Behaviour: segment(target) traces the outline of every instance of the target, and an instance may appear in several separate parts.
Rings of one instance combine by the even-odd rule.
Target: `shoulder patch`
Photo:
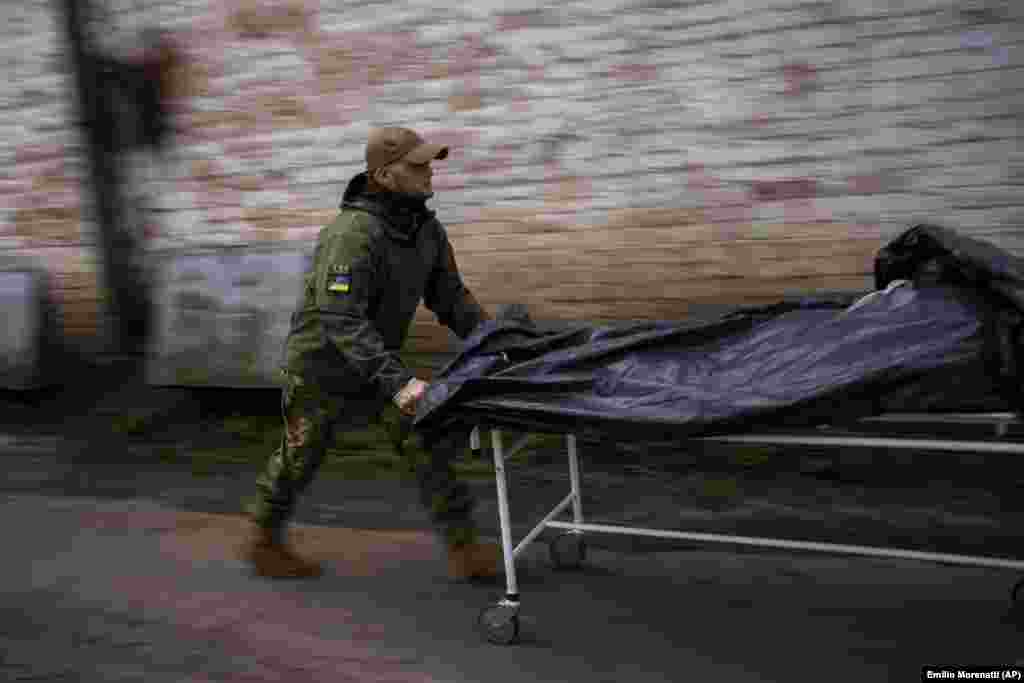
[[[327,291],[332,293],[341,294],[346,294],[350,292],[352,280],[351,270],[350,266],[333,265],[328,268],[327,285]]]

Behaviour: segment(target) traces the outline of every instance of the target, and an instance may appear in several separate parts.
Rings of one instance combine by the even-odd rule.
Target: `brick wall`
[[[15,3],[4,3],[0,12],[0,57],[5,75],[0,84],[0,257],[21,263],[31,263],[48,271],[54,280],[60,326],[72,337],[85,340],[95,338],[99,311],[95,256],[90,246],[90,222],[81,196],[85,168],[80,142],[72,126],[71,91],[54,3],[44,0],[27,0]]]
[[[257,241],[310,241],[333,213],[346,180],[360,169],[362,146],[370,125],[409,124],[454,147],[450,160],[437,164],[435,206],[449,227],[466,280],[488,304],[523,300],[542,318],[679,318],[694,303],[769,301],[788,291],[864,287],[879,243],[914,222],[939,222],[1024,254],[1020,112],[1024,103],[1024,4],[1010,0],[713,0],[675,3],[629,0],[528,3],[317,2],[313,0],[107,0],[112,28],[103,35],[111,49],[127,50],[137,30],[155,24],[170,29],[188,60],[176,81],[184,95],[177,113],[178,142],[169,160],[137,159],[136,190],[156,208],[153,249]],[[0,246],[32,251],[65,278],[69,329],[88,322],[89,292],[92,232],[77,189],[82,167],[69,116],[51,2],[6,5],[1,53],[8,67],[3,108]],[[444,346],[446,336],[420,312],[413,346]]]

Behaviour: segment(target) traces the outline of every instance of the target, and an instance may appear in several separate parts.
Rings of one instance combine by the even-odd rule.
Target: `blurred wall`
[[[4,76],[0,81],[0,261],[6,268],[35,268],[49,272],[59,329],[75,344],[89,348],[101,343],[97,335],[100,309],[93,227],[82,198],[86,170],[84,149],[73,123],[71,77],[66,67],[56,3],[49,0],[23,0],[0,4],[0,55]]]
[[[346,181],[361,169],[363,144],[370,125],[409,125],[453,147],[449,160],[437,163],[434,206],[449,229],[465,279],[487,305],[521,300],[541,319],[676,318],[694,304],[768,302],[787,292],[869,287],[872,256],[880,243],[914,222],[938,222],[1024,254],[1020,113],[1024,102],[1024,3],[1007,0],[712,0],[701,2],[598,0],[548,4],[517,2],[333,2],[310,0],[105,0],[112,29],[103,36],[112,49],[128,50],[141,29],[156,26],[170,30],[187,60],[175,74],[177,143],[167,160],[140,159],[135,189],[153,207],[153,253],[223,244],[310,243],[333,215]],[[64,278],[69,330],[87,320],[74,288],[95,281],[86,256],[92,235],[77,191],[81,167],[55,35],[56,20],[51,2],[4,3],[1,51],[7,65],[3,110],[0,246],[35,250]],[[449,337],[421,310],[413,336],[414,350],[446,349]]]

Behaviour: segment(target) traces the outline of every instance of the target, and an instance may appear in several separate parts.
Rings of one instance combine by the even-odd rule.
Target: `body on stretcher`
[[[585,533],[608,533],[712,543],[920,561],[997,569],[1024,570],[1024,560],[1007,558],[950,554],[881,547],[862,546],[794,540],[665,530],[587,523],[583,512],[577,438],[575,434],[565,434],[569,468],[570,488],[568,494],[517,543],[513,544],[505,463],[525,445],[530,434],[523,434],[515,443],[506,444],[501,417],[477,413],[477,426],[471,434],[471,447],[476,454],[481,450],[481,429],[490,429],[496,478],[499,518],[506,576],[506,594],[501,600],[481,612],[478,625],[484,637],[492,643],[509,644],[518,639],[520,601],[515,568],[516,558],[547,528],[563,531],[550,545],[552,560],[556,566],[571,567],[580,565],[586,557]],[[1001,454],[1007,455],[1024,454],[1024,423],[1014,413],[926,413],[922,414],[885,414],[860,420],[856,432],[848,427],[835,429],[825,426],[816,430],[694,437],[706,441],[771,445],[859,447]],[[921,435],[938,425],[956,432],[952,438],[932,438]],[[1011,601],[1017,608],[1024,600],[1024,578],[1011,588]],[[567,511],[571,512],[571,521],[559,520]]]
[[[546,528],[567,532],[556,559],[583,560],[585,533],[612,533],[919,560],[1018,570],[1024,569],[1024,560],[931,553],[781,539],[722,536],[588,523],[581,502],[577,439],[685,441],[698,438],[723,442],[825,447],[863,447],[1008,455],[1024,453],[1024,431],[1014,414],[970,415],[967,411],[1024,411],[1024,261],[993,246],[936,225],[917,224],[890,242],[875,256],[874,292],[791,297],[770,306],[739,307],[708,319],[616,325],[582,325],[563,332],[543,331],[522,320],[486,320],[426,393],[414,426],[425,431],[443,430],[448,419],[491,431],[507,582],[506,597],[480,617],[487,637],[498,643],[516,638],[519,601],[515,572],[515,556]],[[504,464],[508,456],[503,431],[565,434],[571,483],[569,494],[516,546],[512,545]],[[944,411],[948,414],[905,415],[912,410]],[[571,522],[558,518],[571,509]],[[1019,581],[1011,595],[1021,598]]]

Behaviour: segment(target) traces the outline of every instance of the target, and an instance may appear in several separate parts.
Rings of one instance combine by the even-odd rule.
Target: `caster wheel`
[[[478,619],[478,626],[484,638],[492,644],[503,645],[510,645],[518,640],[520,628],[517,608],[500,604],[483,609]]]
[[[1011,592],[1011,601],[1014,607],[1020,608],[1024,609],[1024,579],[1020,579],[1014,586]]]
[[[550,547],[550,553],[552,562],[555,567],[561,569],[572,569],[579,568],[586,558],[586,545],[582,535],[578,533],[564,533],[551,540]]]

